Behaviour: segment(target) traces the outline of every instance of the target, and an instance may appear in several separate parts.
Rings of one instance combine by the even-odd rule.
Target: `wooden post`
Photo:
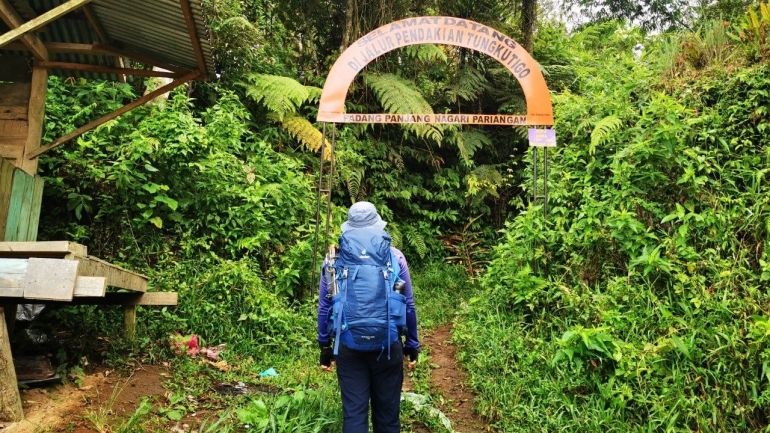
[[[28,108],[28,133],[20,166],[22,170],[31,175],[36,175],[38,166],[38,158],[30,159],[27,156],[32,152],[40,148],[42,139],[44,122],[48,75],[48,70],[40,67],[34,66],[32,76],[31,90]]]
[[[0,309],[4,309],[5,313],[5,320],[7,328],[6,328],[9,336],[13,335],[15,327],[15,320],[18,307],[18,304],[3,303],[5,304],[0,304]]]
[[[124,335],[126,339],[131,340],[135,339],[136,327],[136,319],[137,305],[123,305],[124,317]]]
[[[0,306],[0,421],[8,421],[15,422],[23,420],[23,412],[22,405],[17,383],[17,379],[11,352],[9,335],[7,330],[4,309]]]
[[[5,239],[6,226],[8,218],[9,211],[12,192],[13,182],[14,167],[11,163],[0,157],[0,241]]]

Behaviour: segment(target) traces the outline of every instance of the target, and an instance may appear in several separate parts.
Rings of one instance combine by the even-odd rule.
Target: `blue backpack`
[[[340,238],[338,257],[334,264],[338,293],[332,297],[332,312],[329,325],[330,334],[335,335],[334,352],[337,356],[340,343],[351,349],[362,351],[382,351],[387,348],[390,358],[390,345],[398,340],[401,335],[405,334],[406,326],[406,299],[404,295],[394,291],[394,285],[399,278],[400,270],[397,258],[390,249],[391,237],[387,232],[381,229],[369,229],[363,228],[345,231]]]

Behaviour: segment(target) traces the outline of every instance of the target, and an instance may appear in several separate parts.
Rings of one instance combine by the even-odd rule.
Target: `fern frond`
[[[598,122],[594,128],[591,135],[591,143],[589,149],[589,154],[594,155],[597,147],[608,140],[612,135],[612,134],[620,129],[623,121],[616,116],[611,115],[605,117]]]
[[[368,73],[363,75],[365,84],[373,90],[383,108],[390,113],[399,114],[407,114],[411,113],[422,114],[432,114],[433,110],[431,106],[412,82],[393,74],[372,74]]]
[[[256,102],[262,104],[277,115],[280,120],[288,114],[295,113],[299,107],[305,103],[314,101],[320,98],[322,90],[316,87],[303,85],[292,78],[272,75],[260,74],[248,74],[246,82],[239,83],[246,91],[246,95],[251,98]]]
[[[524,140],[528,140],[529,135],[528,129],[530,129],[526,126],[515,126],[513,127],[514,133],[515,135]]]
[[[308,96],[305,102],[308,103],[315,103],[319,102],[323,91],[323,89],[317,87],[311,86],[305,86],[305,87],[308,91]]]
[[[405,167],[403,156],[392,147],[388,147],[388,158],[387,156],[388,161],[394,164],[399,171],[404,171]]]
[[[475,168],[471,173],[478,181],[483,182],[496,187],[501,185],[504,181],[504,177],[500,173],[495,166],[491,165],[482,165]]]
[[[362,195],[363,190],[364,178],[365,171],[364,168],[359,168],[355,170],[350,171],[345,174],[346,180],[345,178],[346,185],[347,183],[348,192],[352,202],[359,201]]]
[[[602,42],[603,36],[607,34],[610,30],[614,30],[618,25],[616,21],[610,20],[611,21],[600,22],[596,24],[593,24],[582,29],[573,36],[572,40],[572,44],[586,46],[595,45]]]
[[[590,118],[585,118],[584,120],[579,123],[577,127],[574,128],[575,131],[580,132],[587,131],[592,124],[592,119]]]
[[[261,185],[258,190],[260,195],[264,197],[280,197],[283,193],[283,186],[277,183],[268,183],[270,184]]]
[[[420,257],[424,259],[427,254],[428,250],[424,237],[417,230],[410,226],[406,226],[404,231],[410,246],[414,247]]]
[[[439,124],[406,124],[402,125],[405,130],[411,131],[421,138],[429,139],[436,143],[440,145],[443,139],[443,125]]]
[[[473,165],[473,161],[472,159],[476,151],[486,146],[491,145],[492,141],[487,135],[480,131],[475,129],[464,129],[456,132],[452,137],[452,141],[458,148],[461,157],[465,165],[469,167]]]
[[[477,99],[483,92],[489,88],[489,82],[483,73],[475,68],[465,65],[459,71],[456,81],[451,85],[447,91],[447,100],[451,103],[456,103],[458,99],[469,101]]]
[[[439,46],[431,44],[418,44],[405,47],[405,50],[408,56],[412,57],[424,62],[435,61],[446,62],[448,58],[446,54]]]
[[[386,231],[391,235],[391,245],[396,248],[401,249],[403,248],[403,237],[398,225],[389,221]]]
[[[294,114],[290,114],[283,119],[282,125],[292,137],[296,139],[308,149],[313,152],[317,152],[320,150],[322,142],[322,133],[316,128],[305,118],[299,115]],[[328,159],[329,155],[330,146],[327,146],[324,157]]]
[[[393,74],[363,74],[365,84],[373,90],[383,108],[388,112],[394,114],[434,114],[431,106],[412,82]],[[443,138],[443,131],[440,124],[402,124],[403,128],[414,133],[420,138],[428,138],[439,144]]]

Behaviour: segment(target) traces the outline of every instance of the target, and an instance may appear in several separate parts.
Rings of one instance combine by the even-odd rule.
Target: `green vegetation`
[[[425,125],[338,125],[330,241],[335,240],[349,204],[365,198],[377,204],[397,245],[409,257],[422,333],[452,321],[460,359],[478,396],[476,409],[497,432],[768,431],[770,400],[770,260],[766,246],[770,240],[769,141],[770,119],[769,6],[747,9],[744,1],[725,1],[654,16],[682,2],[657,1],[650,16],[626,3],[574,1],[579,6],[615,5],[573,31],[541,18],[532,49],[553,94],[559,147],[550,151],[549,209],[531,202],[532,162],[524,129]],[[43,156],[40,173],[46,177],[40,239],[67,239],[86,244],[91,254],[150,275],[151,290],[179,292],[178,308],[140,308],[136,341],[121,340],[121,320],[114,309],[80,306],[46,313],[52,328],[66,329],[73,335],[105,335],[98,342],[77,338],[52,353],[74,381],[83,374],[82,353],[116,368],[139,362],[169,362],[168,395],[142,403],[133,415],[117,419],[105,408],[85,415],[96,431],[158,431],[199,414],[189,431],[340,432],[341,410],[335,377],[316,368],[315,315],[317,282],[312,277],[317,180],[322,126],[314,122],[324,76],[344,45],[382,24],[410,15],[454,15],[484,23],[516,38],[525,37],[519,19],[523,2],[340,2],[338,9],[316,1],[206,0],[221,80],[173,92],[168,100],[137,109]],[[370,64],[352,86],[346,105],[349,112],[524,113],[523,91],[503,67],[481,53],[428,44],[396,50]],[[140,80],[123,84],[50,78],[44,140],[50,140],[112,110],[144,90]],[[414,403],[403,402],[405,431],[445,432],[440,421]],[[429,347],[413,374],[415,392],[431,394]],[[193,333],[201,348],[217,348],[214,356],[188,354],[178,345]],[[650,19],[646,27],[672,31],[654,35],[608,18]],[[216,385],[243,383],[253,391],[245,397],[216,392]],[[353,3],[361,7],[349,21],[343,12]],[[543,0],[540,12],[554,13]]]
[[[574,50],[580,50],[598,34],[606,38],[595,56],[572,65],[580,71],[580,88],[556,96],[558,135],[562,143],[553,159],[548,218],[541,207],[530,206],[508,224],[482,283],[484,294],[474,298],[456,337],[463,347],[462,360],[471,367],[473,385],[480,393],[479,409],[502,431],[765,431],[770,384],[767,374],[768,242],[770,238],[770,196],[768,189],[768,147],[770,68],[754,54],[762,48],[750,37],[745,45],[725,36],[736,30],[721,23],[705,24],[695,33],[667,37],[655,44],[611,26],[589,28],[572,38]],[[636,60],[627,48],[643,41],[646,54]]]

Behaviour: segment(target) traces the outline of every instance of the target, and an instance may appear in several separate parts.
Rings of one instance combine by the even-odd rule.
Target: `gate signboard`
[[[551,99],[545,80],[539,66],[525,49],[508,36],[483,24],[464,19],[441,16],[407,18],[384,25],[358,39],[342,53],[331,69],[321,96],[317,121],[332,123],[411,123],[548,126],[554,123]],[[379,56],[398,48],[418,44],[441,44],[471,49],[490,56],[507,68],[523,89],[527,105],[527,113],[519,115],[497,114],[443,114],[421,113],[393,114],[370,114],[344,113],[344,103],[351,83],[366,65]]]

